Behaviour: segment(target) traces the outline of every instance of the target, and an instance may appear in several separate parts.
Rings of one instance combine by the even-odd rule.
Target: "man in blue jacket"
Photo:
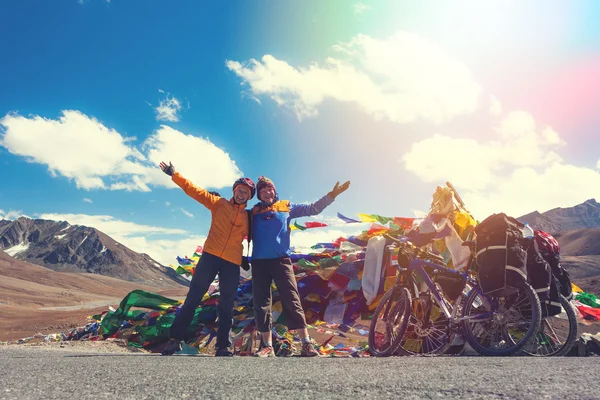
[[[319,355],[311,343],[290,257],[290,223],[291,219],[310,216],[319,214],[334,201],[337,196],[349,188],[349,181],[340,186],[338,181],[332,191],[313,204],[294,204],[287,200],[279,200],[273,182],[262,175],[257,182],[257,192],[260,203],[253,207],[252,232],[253,242],[252,267],[253,298],[255,313],[255,319],[257,330],[262,334],[262,347],[256,355],[260,357],[274,357],[271,330],[272,321],[271,310],[271,284],[273,280],[278,288],[284,316],[287,322],[288,329],[297,331],[302,341],[301,356],[311,357]]]

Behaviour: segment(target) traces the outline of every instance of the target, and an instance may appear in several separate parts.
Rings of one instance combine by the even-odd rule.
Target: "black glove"
[[[250,262],[249,261],[248,257],[242,256],[242,259],[241,268],[245,270],[245,271],[249,271],[251,266]]]
[[[166,174],[170,176],[171,176],[175,173],[175,169],[171,162],[169,162],[169,165],[161,161],[160,165],[159,165],[162,171]]]

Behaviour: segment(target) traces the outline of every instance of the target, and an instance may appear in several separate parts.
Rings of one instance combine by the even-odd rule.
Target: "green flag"
[[[294,227],[297,228],[297,229],[302,231],[307,229],[306,227],[298,224],[297,221],[294,221]]]
[[[108,312],[102,321],[102,327],[104,334],[113,335],[118,329],[124,320],[131,318],[132,316],[127,314],[132,307],[148,308],[154,310],[166,310],[171,307],[179,305],[179,301],[156,294],[140,290],[134,290],[127,295],[121,302],[118,309],[113,312]]]
[[[378,222],[383,225],[387,224],[388,222],[393,221],[393,218],[386,217],[378,215],[373,215],[377,221]]]
[[[303,258],[298,261],[298,265],[299,265],[304,268],[315,269],[319,266],[318,265],[314,263]]]

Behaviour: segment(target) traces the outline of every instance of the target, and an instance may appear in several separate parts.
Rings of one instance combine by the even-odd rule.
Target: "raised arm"
[[[162,161],[159,166],[164,173],[171,176],[173,182],[183,189],[186,194],[202,204],[210,210],[213,210],[220,197],[209,193],[209,192],[202,188],[196,186],[186,179],[179,173],[175,171],[174,167],[171,162],[168,165]]]
[[[336,197],[348,189],[350,185],[350,181],[346,181],[343,185],[340,186],[338,181],[332,191],[327,194],[317,201],[311,204],[290,204],[290,218],[295,218],[311,216],[319,214],[328,206],[333,203]]]

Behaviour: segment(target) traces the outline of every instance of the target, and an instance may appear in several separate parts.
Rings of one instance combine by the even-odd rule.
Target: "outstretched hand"
[[[170,162],[169,161],[169,165],[161,161],[159,165],[162,171],[166,174],[170,176],[171,176],[175,173],[175,169],[172,163]]]
[[[339,180],[335,185],[331,192],[328,193],[334,200],[338,195],[342,193],[348,189],[350,185],[350,181],[346,181],[344,184],[340,185]]]

